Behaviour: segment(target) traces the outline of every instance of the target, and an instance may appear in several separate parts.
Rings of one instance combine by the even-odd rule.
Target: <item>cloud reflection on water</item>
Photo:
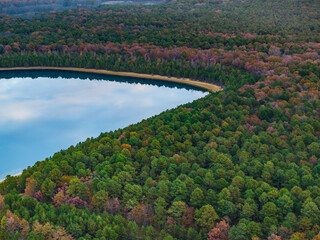
[[[1,166],[0,179],[4,178],[7,173],[15,174],[15,170],[24,168],[51,155],[56,152],[89,137],[96,137],[102,132],[118,129],[152,116],[163,111],[204,96],[208,93],[200,91],[143,84],[111,81],[92,81],[75,78],[65,78],[61,77],[51,78],[47,77],[29,78],[20,78],[0,79],[0,160]]]

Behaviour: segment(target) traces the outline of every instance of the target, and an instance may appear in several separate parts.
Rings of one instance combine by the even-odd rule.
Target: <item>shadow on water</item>
[[[11,71],[6,71],[0,72],[0,78],[8,79],[13,78],[21,78],[30,77],[34,79],[40,77],[56,78],[60,77],[67,78],[78,78],[82,80],[103,80],[108,81],[125,83],[134,84],[139,84],[137,83],[155,86],[163,86],[171,88],[185,89],[190,90],[195,90],[204,92],[208,92],[202,88],[185,84],[178,83],[161,80],[146,79],[142,78],[134,77],[130,77],[124,76],[126,77],[94,73],[80,72],[64,70],[63,71],[59,70],[13,70],[15,71],[9,70]]]

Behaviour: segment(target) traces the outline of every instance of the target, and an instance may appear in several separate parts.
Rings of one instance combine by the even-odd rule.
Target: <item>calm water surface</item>
[[[205,96],[206,92],[186,86],[162,82],[156,83],[151,80],[147,80],[99,75],[79,73],[52,71],[16,71],[14,72],[0,72],[0,179],[4,179],[7,174],[13,175],[19,173],[25,168],[52,155],[56,152],[82,141],[89,137],[97,137],[100,133],[124,127],[150,117],[163,111]]]

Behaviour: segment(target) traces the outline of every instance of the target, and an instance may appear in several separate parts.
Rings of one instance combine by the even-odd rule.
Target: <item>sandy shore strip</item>
[[[145,74],[129,72],[120,72],[104,70],[92,69],[61,67],[15,67],[13,68],[0,68],[0,71],[17,70],[53,70],[72,71],[81,72],[94,73],[110,75],[129,77],[138,78],[157,80],[159,80],[173,82],[185,84],[197,87],[207,90],[211,92],[215,92],[223,90],[223,88],[217,85],[198,81],[192,80],[188,78],[182,78],[162,76],[159,75]]]
[[[179,83],[193,86],[201,88],[207,90],[211,92],[215,92],[223,90],[224,89],[220,86],[213,84],[198,81],[192,80],[188,78],[182,78],[162,76],[159,75],[145,74],[129,72],[120,72],[104,70],[92,69],[77,68],[61,67],[16,67],[12,68],[0,68],[0,71],[7,71],[12,70],[10,71],[19,70],[54,70],[71,71],[80,72],[93,73],[109,75],[129,77],[147,79],[166,81]],[[22,174],[20,172],[19,174],[13,175],[14,176],[18,176]],[[6,179],[1,179],[0,182],[1,183]]]

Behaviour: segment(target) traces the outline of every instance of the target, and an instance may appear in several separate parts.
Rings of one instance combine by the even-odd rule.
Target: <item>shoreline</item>
[[[12,177],[17,177],[23,174],[22,173],[21,171],[20,173],[18,173],[13,175],[7,174],[10,175]],[[4,179],[0,180],[0,184],[4,182],[6,179],[5,177]]]
[[[67,67],[14,67],[12,68],[0,68],[0,71],[4,71],[25,70],[52,70],[71,71],[78,72],[93,73],[109,75],[118,76],[137,78],[156,80],[167,81],[172,82],[189,85],[201,88],[211,92],[215,92],[223,90],[223,87],[217,85],[204,82],[197,81],[187,78],[181,78],[164,76],[158,75],[146,74],[130,72],[119,72],[106,70],[92,69],[79,68]]]
[[[215,84],[213,84],[192,80],[188,78],[181,78],[164,76],[158,75],[146,74],[130,72],[119,72],[106,70],[92,69],[79,68],[67,67],[14,67],[12,68],[0,68],[0,72],[3,71],[26,70],[54,70],[69,71],[89,73],[104,74],[104,75],[119,76],[136,78],[156,80],[166,81],[194,86],[199,88],[204,89],[210,92],[215,92],[223,90],[224,88]],[[11,176],[16,177],[22,174],[22,172]],[[4,179],[0,180],[0,184],[6,180]]]

